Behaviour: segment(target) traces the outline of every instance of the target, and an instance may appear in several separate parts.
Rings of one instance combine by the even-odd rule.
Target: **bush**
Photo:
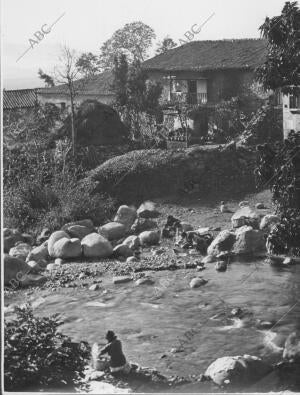
[[[14,228],[18,228],[23,231],[37,233],[46,226],[52,231],[60,228],[67,222],[89,218],[96,224],[100,224],[109,218],[115,209],[115,204],[114,200],[103,194],[98,194],[91,195],[91,189],[86,186],[81,186],[77,180],[76,176],[69,171],[61,174],[57,174],[49,184],[44,184],[42,177],[38,177],[34,180],[29,179],[25,179],[14,187],[6,188],[4,192],[4,223],[6,227]]]
[[[47,318],[44,317],[40,318],[34,316],[32,310],[28,307],[23,308],[16,308],[16,318],[10,321],[6,322],[4,334],[4,383],[6,391],[45,390],[48,388],[57,389],[64,387],[71,388],[81,387],[85,368],[90,356],[90,347],[85,341],[78,344],[72,343],[70,338],[58,332],[58,328],[61,323],[57,314]]]
[[[290,253],[300,255],[300,150],[299,137],[295,134],[291,133],[288,139],[281,143],[271,145],[267,144],[258,147],[258,162],[256,172],[257,179],[260,184],[269,185],[273,195],[273,200],[277,207],[277,211],[281,216],[281,222],[273,229],[268,238],[269,250],[274,253],[282,254]]]

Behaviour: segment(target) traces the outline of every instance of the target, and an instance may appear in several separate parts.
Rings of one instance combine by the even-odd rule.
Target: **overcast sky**
[[[200,0],[89,0],[82,1],[74,0],[2,0],[2,33],[3,43],[2,50],[3,86],[7,89],[17,89],[38,87],[43,85],[37,77],[37,72],[39,68],[51,74],[58,57],[60,45],[66,44],[80,52],[91,51],[98,55],[100,46],[119,28],[130,22],[141,21],[152,27],[157,35],[157,41],[168,35],[178,42],[194,24],[200,25],[209,17],[214,14],[201,31],[193,40],[208,40],[238,38],[254,38],[259,37],[258,27],[262,24],[266,16],[279,15],[286,0],[216,0],[212,1]],[[43,28],[45,32],[56,20],[57,22],[38,44],[32,43],[33,48],[30,47],[29,39],[36,39],[33,34]],[[24,56],[16,61],[28,48],[30,48]]]

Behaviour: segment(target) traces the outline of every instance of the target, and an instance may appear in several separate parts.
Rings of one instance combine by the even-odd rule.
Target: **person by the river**
[[[113,331],[109,330],[106,335],[106,339],[108,343],[105,347],[100,350],[100,356],[107,353],[110,357],[110,369],[112,373],[121,372],[127,374],[130,372],[131,368],[129,363],[127,362],[122,350],[122,344]]]

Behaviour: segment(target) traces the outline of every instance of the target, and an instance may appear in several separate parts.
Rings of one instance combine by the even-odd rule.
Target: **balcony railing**
[[[191,93],[175,92],[171,92],[171,102],[179,102],[193,105],[200,104],[206,104],[207,102],[207,93]]]

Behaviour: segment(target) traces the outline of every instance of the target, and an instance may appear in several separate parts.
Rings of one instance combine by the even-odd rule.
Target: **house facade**
[[[297,94],[288,94],[282,96],[283,108],[283,128],[284,138],[286,139],[291,131],[296,131],[294,132],[300,133],[300,94],[296,95]]]
[[[171,103],[177,101],[192,105],[198,105],[213,106],[223,101],[242,94],[255,82],[254,74],[255,68],[264,62],[266,54],[266,41],[261,39],[240,39],[236,40],[196,41],[170,50],[164,54],[159,55],[144,62],[142,67],[146,69],[151,80],[160,82],[163,87],[162,102]]]
[[[102,103],[110,105],[114,100],[114,95],[110,88],[113,81],[112,74],[109,70],[102,73],[91,77],[87,79],[81,79],[74,82],[75,94],[74,101],[76,106],[84,101],[90,99],[96,100]],[[57,86],[45,88],[41,88],[37,90],[37,97],[40,104],[52,103],[58,106],[63,110],[70,106],[70,95],[66,85],[57,85]]]

